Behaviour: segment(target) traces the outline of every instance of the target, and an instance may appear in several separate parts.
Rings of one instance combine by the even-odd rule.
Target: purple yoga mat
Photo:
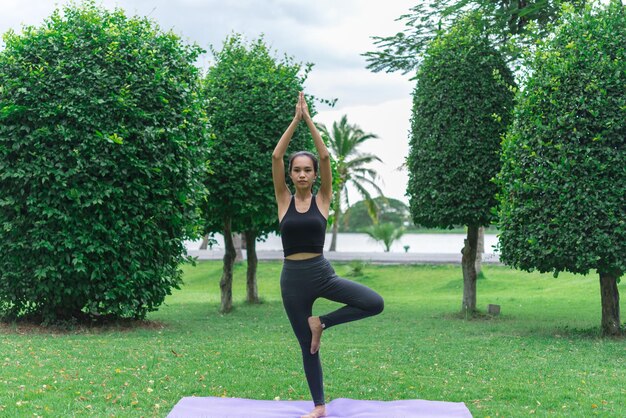
[[[236,398],[204,397],[184,397],[175,406],[166,418],[297,418],[313,410],[313,403],[309,401],[286,401],[256,400]],[[326,405],[327,418],[472,418],[471,414],[464,403],[417,400],[377,401],[340,398],[333,400]]]

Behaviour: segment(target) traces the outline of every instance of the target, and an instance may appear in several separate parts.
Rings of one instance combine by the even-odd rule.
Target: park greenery
[[[203,179],[206,169],[207,123],[199,87],[200,75],[194,64],[201,51],[197,46],[184,44],[176,34],[161,31],[155,23],[145,18],[128,18],[121,9],[108,11],[88,2],[80,7],[68,6],[50,16],[38,27],[24,27],[21,34],[10,31],[4,35],[5,47],[0,54],[0,315],[6,318],[27,317],[37,321],[48,321],[114,317],[139,318],[156,309],[180,282],[180,264],[185,260],[183,240],[195,236],[200,223],[197,208],[204,195]]]
[[[373,198],[376,211],[376,216],[372,217],[369,212],[368,206],[365,200],[361,200],[351,205],[346,211],[339,227],[339,232],[361,232],[365,229],[373,225],[377,221],[381,223],[391,223],[399,227],[403,227],[408,229],[413,225],[411,219],[408,206],[403,202],[399,200],[382,196]]]
[[[247,298],[250,303],[258,303],[259,298],[256,286],[256,261],[255,240],[278,230],[274,191],[271,175],[268,171],[272,153],[277,141],[293,118],[294,104],[312,66],[298,63],[288,56],[278,60],[266,45],[263,37],[248,43],[240,34],[233,34],[225,40],[221,50],[213,49],[214,63],[209,69],[205,79],[205,87],[208,114],[215,143],[210,151],[211,171],[206,183],[209,193],[203,211],[207,226],[205,232],[219,232],[223,234],[225,243],[224,272],[220,286],[222,290],[222,301],[221,312],[229,312],[232,306],[232,271],[236,256],[232,236],[232,232],[243,232],[246,238],[248,267],[247,278],[248,285]],[[289,147],[290,152],[313,149],[312,139],[300,126],[293,137]],[[310,100],[310,110],[314,113],[314,102]]]
[[[408,205],[399,200],[384,196],[373,197],[376,210],[376,217],[370,215],[365,201],[361,200],[354,203],[346,210],[342,221],[339,226],[339,232],[346,233],[359,233],[378,222],[381,223],[393,223],[397,228],[401,227],[408,233],[463,234],[467,232],[467,228],[462,225],[457,226],[450,229],[426,228],[414,224],[411,218]],[[497,226],[494,224],[485,228],[485,233],[498,234]]]
[[[554,23],[559,21],[562,4],[567,3],[579,9],[589,2],[588,0],[540,0],[536,1],[518,0],[493,1],[487,0],[430,0],[418,2],[408,12],[396,19],[405,22],[405,30],[390,36],[373,36],[378,49],[364,53],[370,70],[377,72],[381,71],[411,73],[418,69],[431,42],[441,33],[447,31],[468,13],[481,13],[484,22],[483,33],[488,36],[494,47],[506,56],[509,62],[523,61],[523,51],[533,48],[536,41],[549,36],[552,32]]]
[[[396,224],[389,222],[378,222],[362,230],[374,240],[382,243],[385,249],[385,252],[389,252],[392,244],[404,235],[405,230],[402,226],[398,227]]]
[[[127,17],[122,9],[109,11],[89,0],[57,9],[41,26],[6,33],[0,56],[0,315],[5,319],[25,318],[46,323],[86,319],[141,318],[156,310],[181,282],[181,267],[186,262],[184,240],[219,231],[227,238],[227,256],[222,263],[221,312],[232,310],[234,258],[231,233],[245,233],[248,251],[246,301],[258,304],[265,296],[257,290],[255,242],[278,228],[269,164],[274,145],[293,116],[294,101],[313,66],[288,57],[277,59],[262,37],[249,43],[239,34],[228,36],[205,75],[195,65],[203,50],[143,17]],[[559,1],[489,3],[479,0],[454,2],[434,0],[405,15],[409,32],[380,40],[382,55],[369,55],[372,70],[417,71],[408,161],[410,213],[416,225],[440,228],[467,226],[468,236],[463,253],[463,312],[477,312],[475,263],[477,227],[500,221],[503,261],[516,269],[586,274],[594,272],[600,276],[603,335],[620,335],[619,281],[626,268],[624,261],[624,77],[625,72],[624,6],[617,0],[602,5],[566,7],[561,18]],[[330,129],[320,128],[332,154],[336,197],[330,222],[336,232],[344,214],[345,187],[350,181],[362,194],[373,225],[387,223],[370,190],[382,194],[370,165],[379,158],[359,151],[360,144],[376,137],[343,118]],[[505,43],[529,46],[519,92],[514,86],[510,63],[519,57]],[[306,132],[297,131],[291,150],[313,148]],[[307,97],[314,112],[314,97]],[[417,15],[427,7],[430,14]]]
[[[601,328],[606,335],[618,335],[621,331],[618,284],[619,278],[626,270],[626,148],[626,11],[618,1],[601,8],[586,7],[581,13],[568,7],[554,35],[539,44],[531,62],[531,76],[517,98],[513,124],[503,144],[502,171],[498,179],[501,189],[500,240],[502,261],[519,269],[587,274],[594,270],[599,274],[602,311]]]
[[[333,210],[332,235],[329,251],[336,251],[336,246],[338,229],[342,219],[342,203],[349,207],[347,188],[351,184],[363,198],[365,202],[371,217],[375,219],[376,215],[375,203],[368,188],[373,188],[380,196],[384,195],[376,181],[379,174],[369,165],[373,162],[382,160],[371,153],[362,153],[358,147],[368,140],[377,138],[376,134],[364,132],[359,126],[349,123],[345,114],[339,122],[334,122],[330,130],[324,125],[318,125],[321,134],[328,147],[335,164],[335,177],[333,181],[334,197],[332,206]]]
[[[479,304],[498,303],[502,308],[500,316],[464,321],[455,316],[462,284],[457,266],[396,265],[386,266],[366,264],[357,280],[379,292],[385,298],[386,310],[379,316],[329,330],[321,339],[327,399],[347,398],[373,400],[422,399],[464,403],[475,417],[521,416],[528,415],[541,417],[626,416],[624,339],[599,339],[596,308],[599,298],[592,280],[566,272],[554,279],[551,274],[529,273],[500,266],[484,265]],[[278,278],[282,266],[280,262],[259,262],[258,286],[264,303],[255,306],[246,303],[245,263],[235,264],[234,309],[230,315],[219,315],[221,260],[183,266],[184,286],[166,298],[165,304],[156,312],[149,313],[143,326],[111,325],[105,328],[78,327],[71,331],[35,329],[24,324],[0,324],[1,369],[0,390],[0,415],[8,417],[70,417],[75,416],[164,417],[183,396],[219,396],[274,400],[309,400],[309,394],[300,364],[300,352],[282,305]],[[347,263],[333,263],[338,275],[347,276],[352,266]],[[322,313],[338,305],[322,300],[313,309]],[[625,292],[626,281],[617,285]]]
[[[492,179],[500,169],[499,149],[501,135],[505,133],[513,103],[514,79],[502,56],[492,45],[484,30],[484,23],[480,15],[472,14],[461,19],[448,31],[435,38],[426,50],[424,60],[418,71],[413,106],[407,165],[409,176],[407,190],[412,218],[416,225],[446,229],[459,225],[468,226],[462,261],[464,287],[461,310],[471,313],[476,310],[476,261],[479,227],[490,225],[494,220],[497,188]]]

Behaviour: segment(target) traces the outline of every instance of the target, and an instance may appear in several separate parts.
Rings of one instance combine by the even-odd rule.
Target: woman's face
[[[310,190],[316,178],[313,161],[308,156],[296,156],[292,162],[292,168],[290,174],[291,179],[297,189],[306,190]]]

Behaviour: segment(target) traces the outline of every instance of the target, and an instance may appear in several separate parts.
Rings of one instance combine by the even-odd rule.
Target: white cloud
[[[324,69],[314,68],[307,81],[306,86],[309,92],[321,98],[338,98],[337,109],[362,105],[376,105],[392,100],[396,100],[410,97],[413,85],[407,78],[397,74],[390,74],[372,73],[364,68],[354,69],[344,69],[330,68]]]
[[[406,173],[395,170],[404,162],[407,150],[412,85],[407,76],[396,74],[372,73],[365,69],[366,63],[361,54],[375,48],[370,37],[390,35],[402,30],[402,24],[394,20],[415,5],[415,0],[397,0],[385,2],[370,0],[321,0],[313,1],[291,0],[100,0],[101,5],[110,8],[121,7],[130,15],[148,16],[156,21],[163,30],[171,30],[188,42],[194,42],[208,50],[210,45],[219,49],[225,37],[233,32],[241,33],[251,40],[264,33],[267,43],[281,56],[285,53],[300,62],[311,62],[315,65],[306,84],[307,91],[321,98],[338,98],[337,108],[333,109],[319,105],[316,119],[329,125],[346,113],[350,122],[358,124],[365,130],[377,134],[380,138],[364,145],[363,151],[378,154],[385,164],[376,167],[384,181],[383,187],[388,195],[405,201]],[[0,34],[11,28],[19,32],[22,24],[38,25],[65,1],[52,2],[48,0],[2,0],[0,19]],[[197,64],[204,67],[208,65],[211,56],[206,53]]]
[[[371,153],[381,158],[382,164],[376,163],[372,167],[376,169],[382,179],[380,186],[386,196],[406,202],[409,200],[404,196],[407,184],[407,171],[399,168],[403,166],[408,150],[408,144],[411,108],[412,104],[411,98],[383,102],[375,105],[345,107],[340,109],[323,111],[316,115],[315,120],[324,124],[328,127],[332,126],[333,121],[338,121],[344,114],[348,116],[348,122],[357,125],[366,132],[376,134],[379,138],[369,140],[359,149],[363,152]],[[356,190],[349,188],[350,203],[357,202],[360,198]]]

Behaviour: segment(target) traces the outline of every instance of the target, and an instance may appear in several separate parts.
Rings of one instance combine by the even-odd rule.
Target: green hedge
[[[596,9],[589,7],[580,12],[567,10],[554,36],[540,44],[531,65],[532,75],[519,95],[512,127],[504,143],[503,166],[499,181],[503,189],[501,196],[501,260],[520,269],[558,272],[563,270],[585,274],[591,269],[620,276],[626,268],[626,11],[618,1]]]
[[[502,56],[491,44],[478,15],[469,15],[460,20],[447,32],[440,34],[429,46],[417,75],[417,82],[413,97],[413,108],[409,154],[407,160],[409,175],[407,190],[412,218],[416,225],[438,228],[452,228],[459,225],[489,226],[495,216],[491,209],[496,206],[496,185],[491,181],[500,169],[499,155],[501,136],[505,133],[513,106],[513,77]]]
[[[193,64],[202,49],[184,44],[175,34],[162,32],[153,22],[144,18],[129,18],[120,10],[108,11],[88,3],[55,11],[40,27],[25,27],[20,35],[9,31],[4,37],[6,47],[0,54],[0,314],[4,317],[36,317],[47,321],[88,316],[140,318],[157,307],[180,281],[179,263],[184,259],[183,239],[194,235],[198,219],[195,201],[203,196],[202,178],[206,169],[207,136],[206,121],[200,100],[198,71]]]

